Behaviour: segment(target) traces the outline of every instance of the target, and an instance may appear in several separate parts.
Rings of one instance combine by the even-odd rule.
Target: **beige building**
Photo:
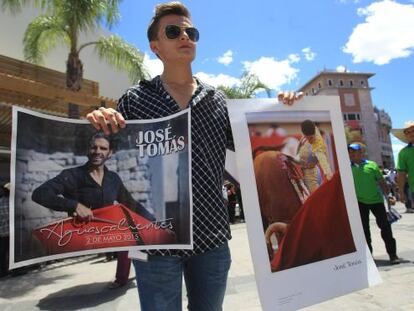
[[[367,145],[367,154],[368,158],[385,167],[393,167],[394,162],[389,131],[391,127],[391,120],[388,114],[384,111],[374,107],[372,100],[371,93],[372,87],[370,87],[368,80],[374,75],[373,73],[341,72],[330,70],[325,70],[320,72],[308,81],[300,90],[309,96],[316,95],[335,95],[340,97],[341,108],[343,115],[344,124],[348,126],[353,141],[360,141]]]
[[[391,140],[390,131],[392,127],[392,123],[391,118],[388,113],[381,109],[374,107],[374,111],[376,116],[377,121],[378,133],[378,137],[381,150],[382,163],[385,168],[389,168],[394,167],[394,159]]]

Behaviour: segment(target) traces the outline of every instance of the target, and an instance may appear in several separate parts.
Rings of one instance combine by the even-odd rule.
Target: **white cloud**
[[[222,85],[230,87],[239,85],[240,83],[240,79],[227,75],[223,74],[213,75],[215,74],[210,74],[203,72],[199,72],[194,75],[197,77],[202,81],[215,87]]]
[[[145,54],[144,57],[144,65],[146,68],[151,77],[152,78],[156,76],[161,74],[163,70],[163,65],[161,61],[157,58],[151,59],[151,57],[147,54]]]
[[[230,50],[229,50],[226,52],[221,56],[217,58],[217,61],[222,64],[226,66],[233,62],[233,52]]]
[[[292,66],[292,60],[288,58],[288,59],[279,61],[271,57],[262,57],[259,59],[251,62],[247,61],[243,63],[245,70],[251,73],[256,75],[259,79],[262,82],[270,88],[275,90],[279,90],[282,85],[289,83],[293,80],[297,78],[299,70],[293,67]]]
[[[352,55],[354,63],[367,62],[372,62],[378,65],[384,65],[397,58],[407,57],[412,54],[414,47],[414,6],[411,4],[401,4],[397,2],[389,0],[385,0],[372,3],[367,7],[358,9],[357,14],[365,18],[365,22],[357,25],[348,39],[343,51]]]
[[[313,52],[310,47],[305,47],[307,48],[303,48],[302,51],[306,60],[309,61],[311,61],[315,59],[316,55],[317,54]]]
[[[291,54],[288,56],[288,60],[289,59],[291,63],[298,63],[300,60],[300,56],[297,54]]]
[[[344,65],[340,65],[336,67],[336,71],[339,72],[345,72],[346,71],[346,67]]]

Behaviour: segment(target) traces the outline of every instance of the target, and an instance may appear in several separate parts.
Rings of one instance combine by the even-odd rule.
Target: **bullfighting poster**
[[[365,241],[357,204],[338,96],[310,96],[291,106],[282,105],[271,99],[229,100],[228,105],[235,144],[239,180],[242,192],[249,241],[261,303],[264,310],[294,310],[373,285],[381,280]]]
[[[13,114],[10,219],[11,229],[10,268],[56,259],[102,252],[126,250],[161,249],[192,249],[192,216],[190,117],[190,110],[185,110],[172,116],[153,120],[127,121],[127,126],[118,133],[107,136],[93,128],[87,121],[54,117],[13,106]]]

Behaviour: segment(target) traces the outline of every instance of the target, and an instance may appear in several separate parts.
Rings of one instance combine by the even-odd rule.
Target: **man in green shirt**
[[[393,129],[392,132],[396,137],[407,144],[398,154],[397,169],[398,172],[397,179],[399,189],[400,199],[401,202],[411,201],[411,206],[407,206],[407,213],[414,213],[414,201],[413,203],[414,195],[414,146],[413,148],[414,140],[414,121],[406,121],[404,129]],[[407,194],[404,192],[404,188],[407,181],[408,180],[409,189]]]
[[[353,143],[348,146],[348,150],[351,161],[351,165],[354,182],[359,208],[362,223],[366,241],[371,252],[373,251],[372,247],[369,220],[369,213],[372,212],[376,219],[376,222],[381,231],[381,236],[385,244],[386,250],[389,256],[391,264],[398,264],[400,261],[396,253],[396,242],[393,236],[391,226],[387,219],[383,195],[389,195],[389,189],[376,162],[364,159],[364,150],[361,144]]]

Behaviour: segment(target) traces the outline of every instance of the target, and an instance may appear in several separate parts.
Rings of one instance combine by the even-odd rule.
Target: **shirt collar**
[[[204,97],[214,95],[215,91],[217,90],[213,87],[201,81],[196,77],[194,77],[197,83],[197,88],[191,100],[190,99],[189,107],[192,107],[199,103]],[[145,86],[151,88],[156,91],[163,95],[169,95],[162,84],[161,78],[160,75],[158,75],[149,81],[147,80],[142,80],[141,79],[140,84]]]
[[[79,167],[87,172],[89,172],[90,164],[89,159],[84,165],[83,165]],[[108,170],[109,169],[105,166],[107,165],[104,165],[104,172],[106,173]]]
[[[356,162],[351,161],[351,166],[356,166],[358,167],[364,165],[368,163],[368,160],[366,159],[362,159],[361,163],[360,164],[354,163]]]

